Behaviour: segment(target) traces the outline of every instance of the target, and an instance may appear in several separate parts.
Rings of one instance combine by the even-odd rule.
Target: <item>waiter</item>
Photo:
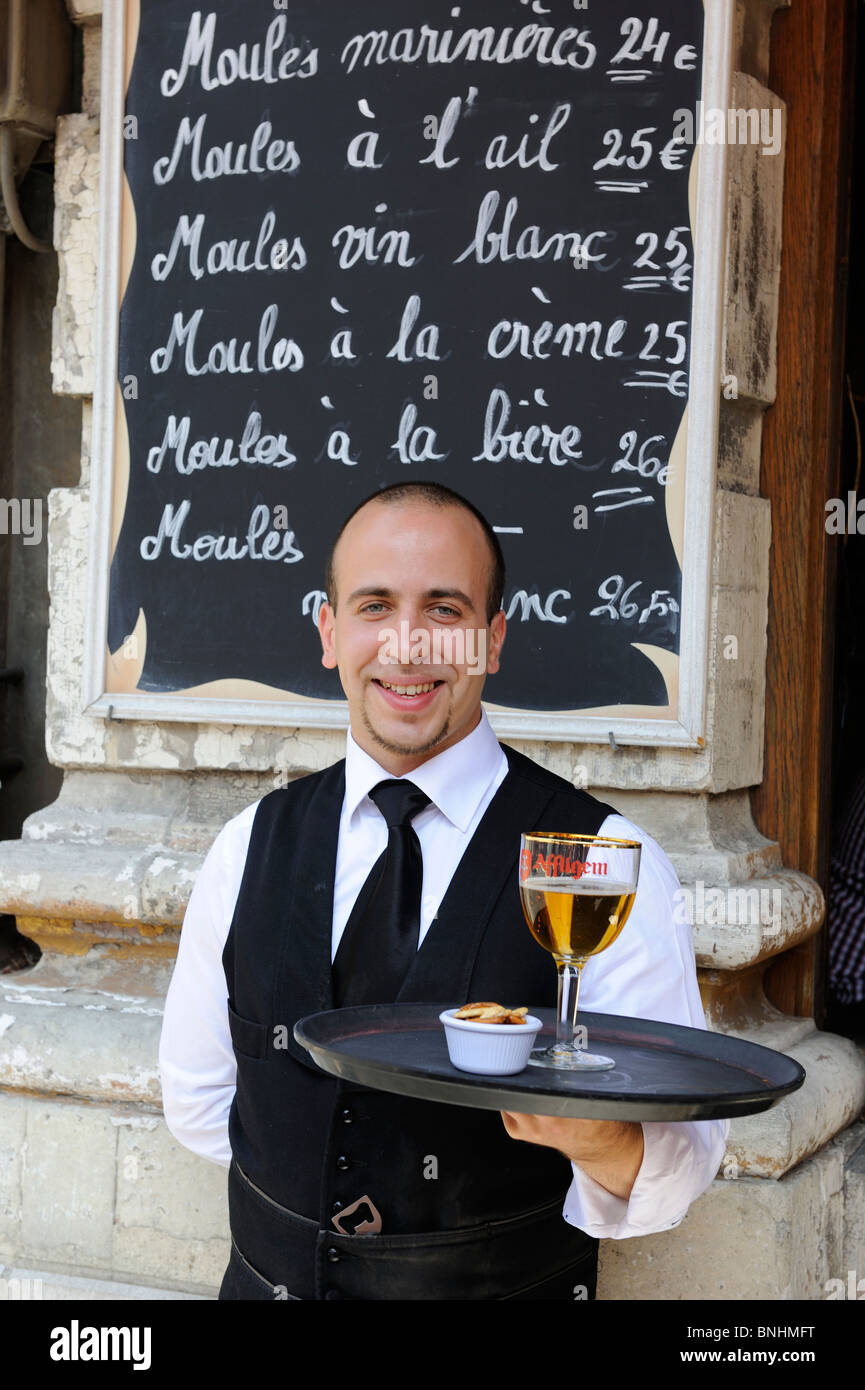
[[[580,1004],[587,1009],[704,1027],[689,929],[674,909],[678,879],[658,844],[613,809],[496,741],[481,705],[485,675],[498,671],[505,631],[502,551],[488,522],[463,498],[438,484],[408,483],[377,492],[350,515],[332,548],[319,624],[324,666],[338,669],[351,716],[344,761],[270,793],[227,823],[212,846],[191,894],[167,1001],[159,1053],[166,1124],[186,1147],[227,1167],[232,1247],[220,1299],[593,1299],[599,1237],[620,1238],[671,1229],[716,1175],[724,1151],[728,1122],[639,1123],[524,1116],[414,1100],[340,1082],[320,1071],[292,1036],[296,1019],[329,1008],[376,1002],[460,1003],[475,999],[554,1006],[556,972],[525,926],[517,885],[519,836],[533,829],[634,838],[643,845],[637,896],[624,933],[586,969]],[[405,632],[417,644],[411,656],[397,644]]]

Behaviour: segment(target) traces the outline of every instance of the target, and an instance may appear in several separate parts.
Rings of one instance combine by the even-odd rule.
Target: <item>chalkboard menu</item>
[[[365,496],[394,481],[437,480],[467,496],[498,530],[507,565],[505,661],[485,692],[516,729],[582,733],[600,726],[646,741],[692,742],[699,731],[704,666],[711,471],[718,390],[717,339],[723,151],[695,150],[693,114],[703,91],[707,14],[723,36],[731,5],[687,0],[548,0],[392,0],[252,3],[135,0],[106,15],[105,92],[120,100],[102,140],[107,202],[103,223],[102,447],[92,697],[116,714],[193,718],[205,713],[269,722],[333,724],[343,717],[337,674],[321,667],[317,620],[327,550],[342,520]],[[683,717],[684,665],[690,713]]]

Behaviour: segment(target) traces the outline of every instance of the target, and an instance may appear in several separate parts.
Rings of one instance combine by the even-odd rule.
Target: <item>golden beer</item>
[[[610,946],[620,933],[630,913],[635,897],[635,885],[588,881],[574,877],[530,877],[521,882],[520,889],[526,920],[535,939],[558,959],[569,961],[582,961]]]

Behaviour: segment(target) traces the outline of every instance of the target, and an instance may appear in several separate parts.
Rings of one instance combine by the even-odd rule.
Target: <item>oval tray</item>
[[[346,1081],[415,1098],[477,1108],[576,1118],[661,1121],[727,1118],[762,1112],[804,1083],[805,1070],[787,1055],[728,1035],[655,1021],[584,1012],[577,1020],[587,1028],[591,1049],[616,1058],[615,1069],[578,1075],[530,1066],[520,1073],[498,1078],[464,1073],[450,1065],[440,1012],[457,1004],[406,1004],[353,1007],[310,1015],[297,1023],[293,1035],[323,1070]],[[535,1047],[555,1041],[555,1013],[552,1009],[530,1008],[545,1023]]]

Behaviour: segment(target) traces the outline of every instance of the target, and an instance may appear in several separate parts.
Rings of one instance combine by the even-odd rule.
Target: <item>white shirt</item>
[[[229,821],[215,839],[192,890],[183,924],[176,965],[168,991],[159,1051],[164,1113],[169,1130],[185,1147],[227,1168],[232,1160],[227,1123],[236,1083],[236,1062],[228,1024],[227,991],[222,955],[238,894],[257,802]],[[622,816],[607,816],[597,833],[642,842],[637,895],[625,928],[614,944],[584,967],[579,1003],[581,1010],[648,1018],[705,1029],[689,924],[678,922],[674,909],[679,880],[668,858],[654,840]],[[660,1232],[679,1225],[691,1203],[711,1184],[724,1156],[729,1121],[643,1122],[644,1157],[629,1198],[618,1198],[572,1164],[573,1178],[563,1208],[564,1220],[598,1238],[620,1238]],[[409,777],[432,801],[413,821],[423,854],[423,882],[419,944],[427,933],[461,857],[509,766],[483,710],[481,721],[467,737],[411,772]],[[332,959],[359,890],[388,841],[385,820],[367,794],[380,781],[391,777],[347,734],[346,787],[339,828],[334,895]]]

